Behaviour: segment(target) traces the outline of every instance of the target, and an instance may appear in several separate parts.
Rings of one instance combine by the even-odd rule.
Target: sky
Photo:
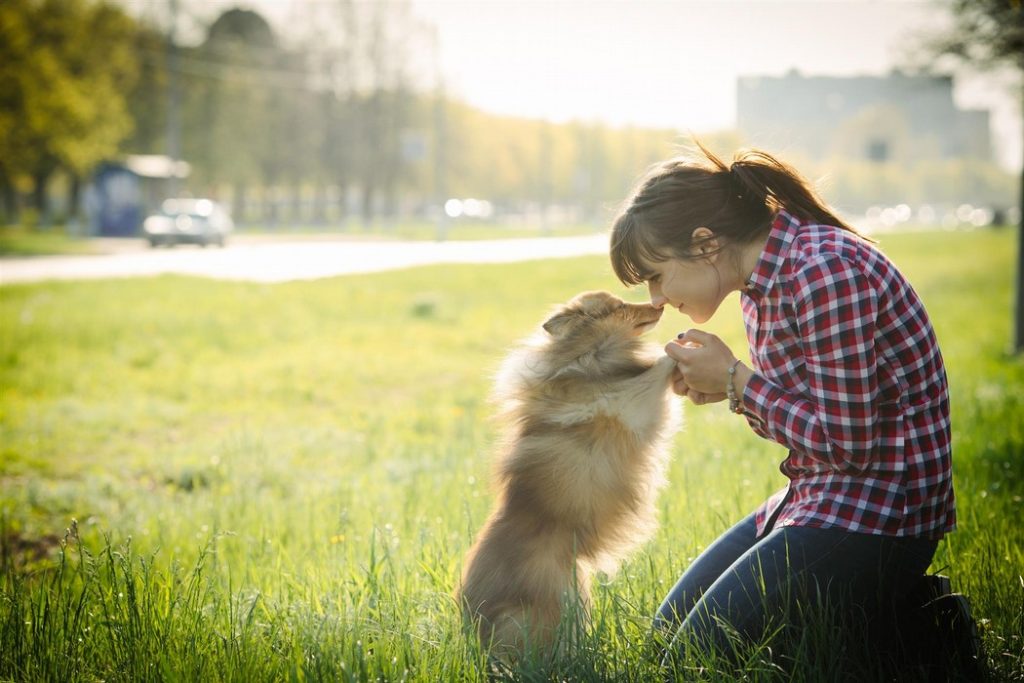
[[[936,0],[715,0],[411,0],[414,14],[436,28],[440,64],[447,92],[487,111],[560,121],[575,119],[621,125],[666,127],[699,133],[736,126],[736,77],[784,74],[794,68],[805,75],[883,75],[903,63],[916,34],[947,25],[948,18]],[[1006,168],[1021,168],[1021,115],[1016,93],[1008,79],[963,74],[957,78],[954,94],[959,107],[989,109],[997,161]],[[274,24],[286,26],[295,4],[330,0],[194,0],[213,15],[233,5],[261,10]],[[167,0],[133,0],[143,4]]]

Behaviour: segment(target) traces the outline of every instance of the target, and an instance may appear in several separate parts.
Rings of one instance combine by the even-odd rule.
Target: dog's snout
[[[649,304],[643,304],[639,306],[639,312],[645,317],[652,317],[656,319],[660,319],[664,312],[664,306],[657,306]]]

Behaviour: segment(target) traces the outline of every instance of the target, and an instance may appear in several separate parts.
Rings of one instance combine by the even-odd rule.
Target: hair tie
[[[734,161],[730,166],[727,172],[736,192],[737,199],[745,199],[747,192],[747,186],[740,177],[737,171],[738,167]]]

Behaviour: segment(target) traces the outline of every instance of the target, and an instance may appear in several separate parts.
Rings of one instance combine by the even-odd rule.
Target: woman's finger
[[[677,338],[681,341],[683,345],[691,348],[707,346],[715,337],[711,334],[698,329],[690,329]]]

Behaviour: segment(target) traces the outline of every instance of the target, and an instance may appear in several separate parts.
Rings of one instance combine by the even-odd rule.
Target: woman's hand
[[[680,396],[688,397],[694,403],[700,405],[717,402],[724,400],[727,396],[726,392],[712,393],[705,393],[693,390],[689,387],[677,364],[673,371],[673,391]]]
[[[673,373],[673,388],[676,393],[689,398],[698,405],[726,400],[729,380],[729,369],[736,361],[735,356],[719,337],[697,330],[690,330],[665,346],[665,352],[678,363]],[[752,372],[740,363],[734,378],[734,386],[738,395],[742,395],[743,389]]]

